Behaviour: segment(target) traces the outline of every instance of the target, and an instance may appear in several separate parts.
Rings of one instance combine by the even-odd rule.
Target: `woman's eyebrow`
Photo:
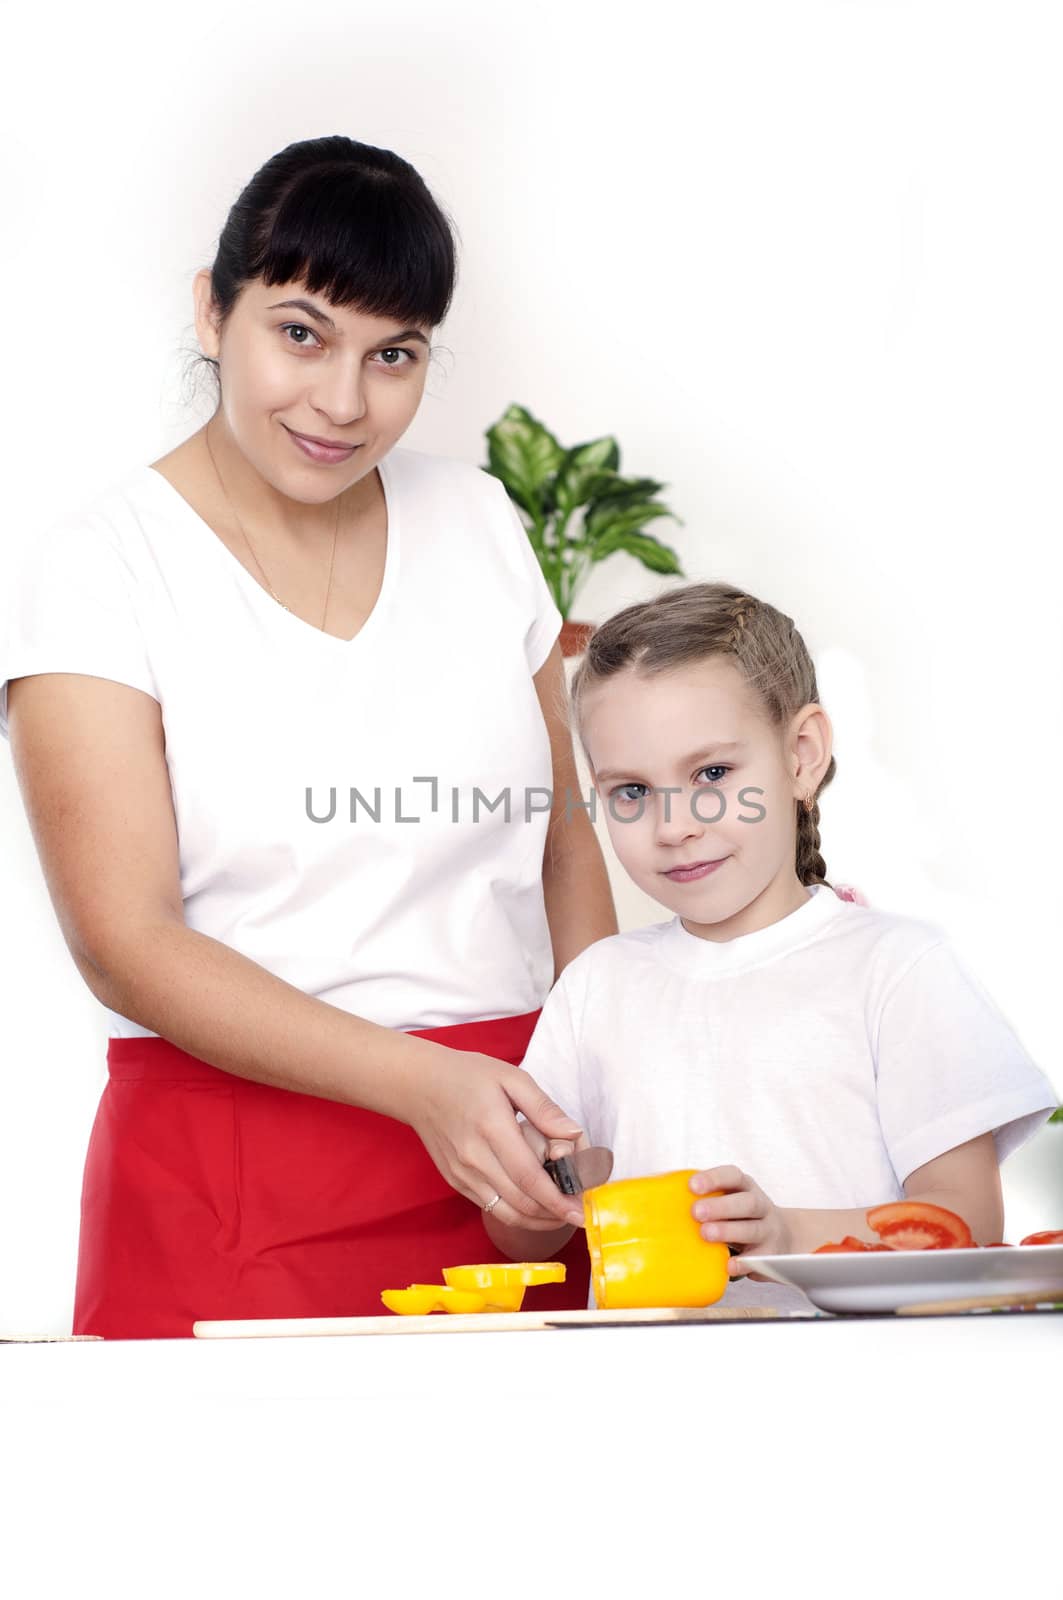
[[[702,762],[712,755],[729,753],[745,748],[744,742],[738,741],[727,743],[720,743],[705,747],[680,760],[679,765],[684,767],[692,766],[697,762]],[[596,775],[599,781],[606,781],[623,775],[625,771],[636,770],[633,766],[629,769],[610,769],[603,771],[599,771]]]
[[[271,304],[267,309],[275,309],[283,307],[289,307],[302,310],[332,332],[337,332],[335,321],[308,300],[301,297]],[[377,343],[386,344],[398,343],[403,340],[413,339],[418,340],[427,346],[428,340],[418,329],[408,329],[389,336]]]

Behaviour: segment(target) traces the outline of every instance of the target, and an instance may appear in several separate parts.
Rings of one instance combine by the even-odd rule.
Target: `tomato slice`
[[[1039,1245],[1063,1243],[1063,1230],[1046,1230],[1028,1235],[1020,1241],[1020,1245]]]
[[[879,1247],[872,1247],[864,1241],[853,1236],[847,1235],[839,1242],[833,1242],[825,1244],[812,1253],[831,1253],[866,1252]]]
[[[998,1241],[986,1245],[982,1248],[1012,1248],[1015,1247],[1006,1242]]]
[[[443,1268],[443,1276],[447,1285],[457,1289],[479,1291],[533,1286],[550,1283],[565,1282],[566,1268],[564,1262],[526,1262],[484,1263]]]
[[[868,1225],[894,1249],[969,1248],[975,1245],[967,1223],[954,1212],[928,1202],[902,1200],[872,1208],[866,1213]]]

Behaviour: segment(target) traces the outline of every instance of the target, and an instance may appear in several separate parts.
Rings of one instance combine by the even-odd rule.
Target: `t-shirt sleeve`
[[[567,967],[547,996],[521,1065],[549,1097],[586,1130],[585,1108],[581,1091],[578,1040],[578,1000],[574,997],[572,982],[566,981]]]
[[[893,1166],[901,1183],[915,1170],[948,1150],[992,1130],[1000,1163],[1030,1138],[1045,1121],[1060,1099],[1044,1074],[1032,1060],[998,1006],[945,939],[921,953],[890,989],[880,1011],[875,1054],[880,1125]]]
[[[495,490],[499,504],[498,513],[503,535],[512,541],[526,594],[526,627],[524,637],[524,647],[529,670],[533,676],[540,670],[561,630],[563,618],[555,602],[518,511],[500,479],[491,474],[485,473]]]
[[[12,560],[12,573],[0,622],[0,734],[8,738],[8,682],[15,677],[41,673],[74,673],[110,679],[144,691],[158,700],[159,696],[136,610],[133,578],[119,549],[91,521],[56,524],[36,535]]]

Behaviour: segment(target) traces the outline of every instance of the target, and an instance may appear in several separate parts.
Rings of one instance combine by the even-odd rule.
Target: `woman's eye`
[[[416,364],[417,356],[411,351],[403,347],[391,347],[380,352],[381,355],[402,355],[407,357],[408,361],[404,363],[386,362],[385,365],[392,367],[408,364]]]
[[[310,334],[315,340],[318,336],[310,329],[304,325],[288,323],[281,326],[281,331],[287,334],[290,330],[295,330],[301,333]],[[288,339],[285,341],[294,344],[300,347],[306,347],[306,341],[301,339]]]
[[[713,765],[701,768],[698,773],[717,772],[726,775],[730,770],[729,766],[719,765]],[[723,781],[722,778],[708,780],[710,784],[715,784]]]
[[[296,323],[282,324],[280,329],[286,336],[286,342],[300,348],[312,348],[307,339],[302,337],[294,337],[295,334],[309,335],[320,348],[320,341],[314,331],[305,325]],[[403,363],[388,359],[382,363],[390,369],[396,369],[404,365],[415,365],[419,357],[404,347],[388,347],[378,353],[382,356],[403,356],[407,358]]]

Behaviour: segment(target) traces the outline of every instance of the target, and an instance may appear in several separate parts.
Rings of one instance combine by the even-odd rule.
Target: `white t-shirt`
[[[592,1143],[613,1149],[615,1180],[679,1169],[736,1165],[782,1207],[851,1209],[904,1198],[903,1181],[912,1171],[965,1141],[992,1129],[1000,1161],[1032,1135],[1059,1100],[995,1004],[932,923],[842,901],[825,885],[814,885],[805,904],[766,928],[718,944],[687,932],[679,917],[598,940],[567,965],[546,1000],[522,1066],[585,1130]],[[744,1277],[729,1284],[726,1302],[811,1310],[803,1293]]]
[[[474,465],[395,447],[378,464],[389,516],[386,565],[377,605],[353,641],[339,640],[281,608],[159,471],[141,466],[84,511],[33,537],[12,586],[6,635],[0,643],[0,733],[7,737],[7,680],[46,671],[88,674],[131,685],[160,702],[178,831],[185,920],[312,996],[381,1024],[411,1030],[533,1011],[553,980],[553,958],[541,884],[552,775],[549,741],[533,681],[560,632],[561,619],[518,515],[500,481]],[[112,1035],[151,1035],[149,1030],[112,1013]]]

